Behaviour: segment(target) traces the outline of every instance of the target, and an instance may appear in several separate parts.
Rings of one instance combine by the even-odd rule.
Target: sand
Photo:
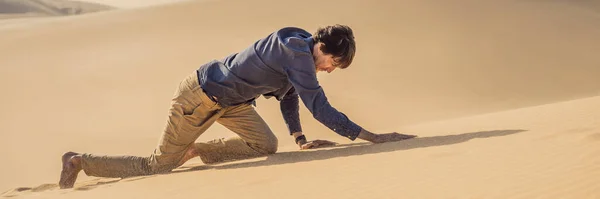
[[[189,0],[85,0],[86,2],[90,2],[100,4],[113,6],[119,8],[132,9],[148,7],[164,5],[164,4],[179,3],[177,2],[191,1]],[[215,0],[194,0],[197,1],[202,1],[206,2],[211,1],[217,1]]]
[[[29,16],[57,16],[74,15],[90,13],[109,10],[114,8],[112,6],[80,1],[56,0],[0,0],[0,19],[5,18],[19,18]]]
[[[491,2],[475,1],[447,2],[409,1],[306,1],[301,4],[269,0],[249,1],[190,1],[117,9],[81,15],[57,17],[40,17],[0,26],[0,109],[1,151],[9,152],[0,165],[0,192],[4,197],[31,198],[283,198],[600,198],[600,186],[600,66],[600,5],[591,1],[513,1]],[[171,96],[179,81],[202,64],[242,49],[279,27],[299,26],[308,30],[334,23],[347,24],[354,28],[358,47],[356,60],[349,69],[319,75],[320,81],[331,103],[364,128],[381,133],[394,131],[420,135],[418,139],[374,145],[359,141],[352,142],[337,135],[317,122],[301,107],[302,126],[309,139],[328,139],[341,143],[338,147],[299,152],[286,130],[276,100],[259,99],[257,109],[279,137],[280,152],[272,156],[209,166],[195,158],[172,174],[123,179],[87,177],[82,173],[74,189],[58,190],[57,185],[60,169],[60,155],[68,150],[105,154],[149,155],[152,151],[165,122]],[[216,124],[199,138],[199,142],[233,134]],[[289,14],[292,10],[301,14]]]

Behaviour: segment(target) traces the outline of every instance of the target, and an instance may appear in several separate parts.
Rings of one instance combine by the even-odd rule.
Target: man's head
[[[356,49],[355,45],[354,36],[351,28],[347,26],[338,24],[338,25],[329,26],[322,28],[320,28],[312,35],[315,43],[313,54],[317,71],[326,71],[329,73],[338,68],[344,69],[350,66],[354,58]]]

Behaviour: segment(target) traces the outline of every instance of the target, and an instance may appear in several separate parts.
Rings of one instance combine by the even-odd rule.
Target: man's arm
[[[298,95],[295,90],[293,86],[285,95],[280,102],[280,109],[290,134],[294,137],[295,142],[301,147],[308,142],[302,132],[302,129],[299,117],[299,99]]]
[[[319,84],[316,75],[316,70],[310,49],[303,39],[295,38],[290,38],[287,42],[289,57],[284,64],[284,69],[291,83],[304,104],[311,113],[314,118],[338,134],[354,141],[362,129],[362,128],[350,120],[347,116],[340,112],[330,105],[321,86]]]
[[[329,103],[322,88],[319,84],[316,75],[316,70],[311,51],[303,40],[296,38],[290,38],[287,42],[289,56],[288,63],[284,63],[285,65],[284,70],[300,98],[312,114],[314,118],[338,134],[352,140],[358,138],[369,141],[374,143],[378,143],[408,139],[417,137],[413,135],[405,135],[396,133],[378,134],[371,133],[353,122],[344,114],[338,111],[333,107]]]
[[[286,93],[280,103],[280,108],[285,122],[291,135],[292,135],[296,144],[302,149],[307,149],[319,147],[324,146],[332,146],[337,144],[331,141],[323,140],[313,140],[309,142],[304,134],[303,134],[299,117],[299,99],[298,95],[293,87]]]
[[[290,135],[292,135],[297,132],[302,132],[299,116],[299,102],[298,95],[295,90],[293,86],[285,95],[280,102],[280,109],[284,120],[288,128]]]

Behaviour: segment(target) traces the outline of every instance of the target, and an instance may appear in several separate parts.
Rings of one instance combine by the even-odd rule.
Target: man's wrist
[[[306,143],[307,143],[306,138],[306,136],[301,132],[296,132],[292,133],[292,135],[294,138],[296,144],[298,145],[302,145]]]
[[[303,132],[295,132],[291,134],[294,138],[296,138],[303,135]]]
[[[379,142],[378,137],[378,135],[370,132],[364,129],[362,129],[357,137],[361,139],[375,143]]]
[[[302,145],[306,143],[307,142],[306,139],[305,135],[302,135],[295,138],[295,143],[299,145]]]

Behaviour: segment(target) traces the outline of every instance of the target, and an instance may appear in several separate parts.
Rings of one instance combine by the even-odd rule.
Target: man
[[[276,152],[278,143],[277,139],[267,124],[258,114],[252,105],[255,99],[262,95],[268,98],[273,97],[280,101],[280,107],[289,131],[301,149],[307,149],[330,143],[326,141],[308,141],[303,133],[299,120],[299,98],[317,120],[338,134],[352,140],[358,138],[375,143],[404,140],[415,136],[395,133],[375,134],[360,127],[330,105],[316,77],[317,71],[326,71],[330,73],[336,69],[349,67],[355,55],[355,43],[352,29],[343,25],[335,25],[318,29],[313,36],[303,29],[290,27],[281,29],[256,42],[241,52],[230,55],[219,61],[215,60],[203,65],[181,82],[172,100],[169,117],[157,147],[149,157],[121,156],[101,156],[68,152],[62,156],[63,167],[59,184],[61,188],[72,188],[81,169],[88,175],[102,177],[127,177],[170,172],[195,156],[199,156],[204,163],[208,164],[232,160],[263,156]],[[195,143],[196,139],[214,123],[218,122],[238,135],[239,137],[215,140],[205,143]]]

